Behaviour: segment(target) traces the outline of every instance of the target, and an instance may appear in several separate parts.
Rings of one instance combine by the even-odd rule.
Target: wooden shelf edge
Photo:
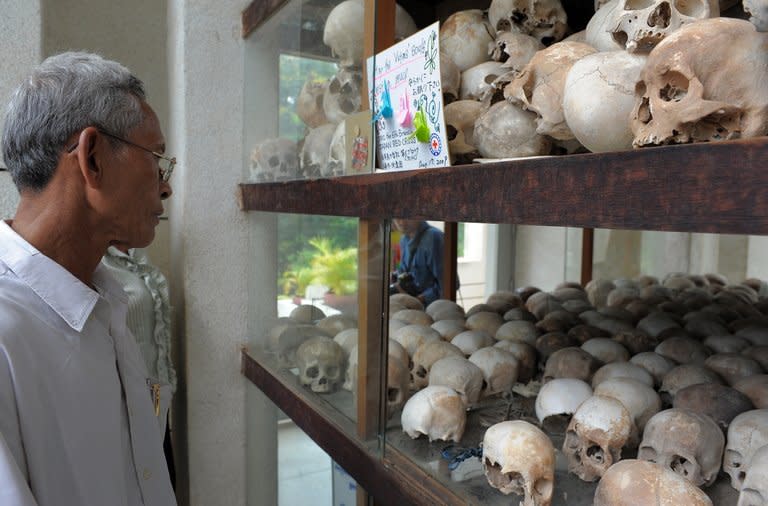
[[[622,152],[533,158],[434,169],[391,172],[323,179],[239,185],[240,206],[243,210],[343,216],[384,219],[400,216],[461,222],[479,222],[622,229],[768,234],[768,138],[762,137],[734,141],[648,148]]]
[[[426,487],[424,479],[427,475],[394,450],[386,450],[392,455],[389,464],[382,460],[375,448],[369,448],[352,433],[354,427],[346,429],[316,409],[308,406],[300,393],[271,373],[244,349],[241,358],[241,373],[266,395],[336,462],[351,475],[362,488],[374,497],[377,503],[386,504],[432,505],[437,504],[464,504],[442,485]],[[434,502],[433,497],[444,498],[439,502]]]
[[[246,39],[256,28],[262,24],[281,8],[289,0],[254,0],[241,12],[241,36]]]

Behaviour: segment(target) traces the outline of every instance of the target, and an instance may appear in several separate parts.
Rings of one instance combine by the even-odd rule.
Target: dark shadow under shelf
[[[323,179],[240,185],[240,205],[243,210],[378,218],[407,217],[462,222],[511,223],[534,225],[768,235],[768,137],[745,140],[649,148],[620,152],[534,158],[433,169],[402,171]]]

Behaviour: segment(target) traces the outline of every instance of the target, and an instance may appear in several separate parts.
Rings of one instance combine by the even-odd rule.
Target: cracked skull
[[[486,477],[490,485],[505,494],[514,493],[525,497],[520,506],[550,506],[554,487],[555,451],[548,436],[535,426],[525,421],[516,420],[500,422],[488,428],[483,438],[483,466]]]
[[[768,48],[768,35],[757,32],[748,21],[728,18],[715,18],[704,20],[682,27],[664,40],[650,54],[635,90],[636,102],[631,121],[635,147],[733,139],[760,136],[768,133],[768,68],[763,61]]]
[[[276,138],[274,139],[267,139],[256,145],[251,154],[250,161],[250,171],[251,179],[256,182],[267,182],[294,179],[300,177],[299,166],[299,159],[297,155],[297,147],[295,142],[289,139]]]
[[[718,0],[688,0],[684,1],[656,0],[619,0],[614,14],[617,18],[616,26],[609,29],[615,42],[630,52],[648,52],[667,36],[684,25],[698,20],[720,16]]]
[[[513,31],[529,35],[537,39],[545,45],[560,41],[567,31],[567,15],[561,4],[560,0],[493,0],[488,11],[489,22],[497,32],[504,31]]]
[[[638,451],[638,459],[657,463],[672,470],[697,486],[709,486],[714,482],[720,469],[725,439],[720,427],[708,416],[681,409],[668,409],[655,414],[648,422],[644,430],[643,438]]]
[[[620,459],[622,447],[628,442],[633,425],[629,412],[620,401],[609,397],[594,395],[582,403],[572,417],[567,430],[562,450],[568,459],[568,470],[584,481],[594,481],[601,477],[608,468]]]

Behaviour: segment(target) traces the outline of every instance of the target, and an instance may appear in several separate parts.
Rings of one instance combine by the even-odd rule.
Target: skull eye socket
[[[553,489],[553,481],[546,479],[539,479],[534,484],[534,495],[541,497],[551,497]]]
[[[450,124],[446,126],[446,133],[447,139],[449,142],[454,140],[458,134],[458,130]]]
[[[497,32],[506,31],[510,31],[511,29],[511,24],[509,20],[510,19],[503,18],[498,21],[496,26]]]
[[[650,15],[647,20],[647,24],[649,27],[662,28],[668,28],[671,20],[671,5],[667,2],[662,2]]]
[[[687,78],[681,74],[676,72],[668,72],[665,77],[667,82],[659,91],[659,98],[664,101],[668,102],[672,101],[679,102],[686,96],[688,92],[689,82]]]
[[[586,453],[587,457],[599,463],[604,463],[605,457],[602,449],[597,445],[592,445],[588,447]]]
[[[329,85],[329,91],[333,94],[338,94],[341,88],[341,85],[338,79],[334,77],[330,82]]]
[[[654,4],[654,0],[627,0],[624,9],[628,11],[633,10],[640,10],[645,9],[650,7]]]
[[[684,457],[677,455],[675,455],[670,463],[670,468],[676,473],[685,477],[688,477],[690,473],[688,468],[691,467],[691,463]]]
[[[273,155],[268,159],[268,163],[270,167],[276,167],[279,165],[280,161],[279,157],[275,155]]]
[[[339,368],[335,366],[329,366],[326,370],[326,375],[331,378],[334,378],[338,376],[339,372]]]
[[[305,373],[307,377],[312,378],[317,378],[319,374],[319,370],[316,366],[312,366],[308,368],[307,368]]]
[[[424,367],[420,365],[417,370],[416,373],[417,376],[421,378],[425,378],[427,376],[427,372],[425,368]]]
[[[395,388],[391,387],[387,389],[387,398],[388,402],[398,402],[400,398],[400,390]]]

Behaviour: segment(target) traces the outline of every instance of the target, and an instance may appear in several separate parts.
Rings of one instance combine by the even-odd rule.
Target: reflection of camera
[[[394,281],[389,286],[389,294],[391,295],[404,292],[415,297],[421,292],[416,282],[411,273],[405,272],[407,273],[402,273],[396,276],[393,274]]]

